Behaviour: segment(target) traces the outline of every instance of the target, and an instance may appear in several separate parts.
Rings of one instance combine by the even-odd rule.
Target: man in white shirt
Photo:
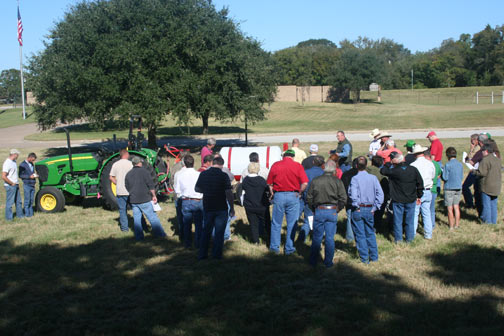
[[[201,193],[196,192],[194,188],[199,177],[200,173],[194,169],[194,159],[190,154],[183,157],[184,167],[176,173],[174,189],[176,193],[181,200],[181,204],[183,221],[183,243],[185,248],[192,248],[192,226],[193,220],[195,225],[195,247],[199,248],[202,234],[203,220],[203,204],[202,200],[203,196]]]
[[[2,178],[4,182],[4,186],[6,190],[6,194],[5,217],[7,221],[13,220],[13,214],[12,207],[15,203],[16,209],[16,218],[23,218],[24,216],[22,206],[22,202],[19,188],[18,169],[16,161],[20,153],[17,149],[11,149],[9,157],[3,162]]]
[[[424,186],[424,192],[419,204],[417,203],[415,208],[414,227],[414,233],[416,234],[418,223],[418,217],[421,212],[424,228],[424,238],[429,240],[432,239],[432,231],[433,231],[430,207],[432,199],[432,195],[431,190],[435,176],[436,169],[432,161],[428,160],[424,157],[424,152],[429,149],[418,144],[417,144],[412,148],[412,154],[416,154],[416,160],[410,165],[416,167],[422,178]]]
[[[129,193],[125,185],[125,178],[127,173],[133,168],[133,164],[129,159],[129,152],[125,149],[120,149],[120,160],[114,163],[111,169],[109,178],[112,183],[116,185],[116,195],[119,211],[119,216],[120,227],[121,231],[125,232],[129,232],[127,213],[127,208]]]
[[[381,133],[379,129],[375,129],[368,135],[373,139],[371,142],[369,148],[369,152],[368,157],[371,158],[376,155],[376,152],[380,149],[381,145],[381,136],[380,138]]]
[[[258,175],[262,177],[266,180],[268,176],[270,170],[263,166],[260,166],[260,169]],[[259,157],[258,153],[254,152],[253,152],[249,154],[249,162],[251,163],[256,162],[254,163],[259,163]],[[244,178],[249,175],[248,168],[248,167],[242,171],[241,178],[241,182],[243,182]]]

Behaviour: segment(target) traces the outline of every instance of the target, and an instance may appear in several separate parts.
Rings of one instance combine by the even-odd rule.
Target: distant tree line
[[[338,46],[331,41],[324,39],[313,39],[302,42],[295,46],[277,51],[273,55],[277,69],[279,85],[329,85],[354,91],[367,88],[370,83],[375,82],[380,84],[383,89],[403,89],[411,87],[411,70],[414,70],[414,88],[425,88],[504,85],[504,25],[493,28],[488,24],[483,30],[473,35],[463,33],[458,40],[450,39],[443,41],[440,47],[424,52],[412,53],[401,44],[385,38],[374,40],[362,37],[353,42],[346,40],[341,41]]]

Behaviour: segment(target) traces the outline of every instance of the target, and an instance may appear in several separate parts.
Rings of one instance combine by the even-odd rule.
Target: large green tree
[[[0,98],[6,99],[15,103],[21,101],[21,90],[20,71],[16,69],[10,69],[6,70],[2,70],[0,74]]]
[[[56,122],[86,119],[99,128],[108,120],[115,119],[127,120],[130,114],[141,114],[149,131],[149,145],[154,147],[156,130],[167,114],[173,113],[180,123],[188,123],[191,117],[201,118],[207,132],[208,118],[212,116],[220,120],[236,118],[247,113],[251,115],[251,120],[264,118],[263,102],[272,101],[275,88],[273,76],[263,75],[272,70],[268,65],[269,55],[263,52],[258,43],[244,36],[234,22],[227,17],[227,9],[217,11],[210,0],[111,0],[80,3],[71,8],[62,21],[56,24],[45,43],[45,49],[31,60],[30,67],[33,91],[39,103],[34,110],[41,127],[52,127]],[[256,81],[265,79],[267,90],[259,89]],[[250,68],[255,68],[254,77],[244,75],[251,73]]]

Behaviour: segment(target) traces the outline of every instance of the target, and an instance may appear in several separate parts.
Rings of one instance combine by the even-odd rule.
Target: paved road
[[[37,124],[26,124],[24,125],[16,126],[0,129],[0,140],[4,148],[43,148],[66,147],[66,141],[32,141],[24,140],[25,136],[38,132]],[[331,141],[336,141],[335,132],[326,132],[316,133],[289,133],[281,135],[267,134],[249,134],[249,143],[278,143],[289,142],[295,137],[299,138],[301,142],[308,143],[313,143]],[[443,129],[435,130],[440,138],[468,138],[471,134],[488,131],[494,136],[504,136],[504,128],[490,128],[460,129]],[[160,145],[168,143],[175,146],[187,147],[204,145],[207,141],[202,137],[178,137],[158,140]],[[399,131],[392,131],[393,138],[398,140],[417,139],[425,139],[429,130],[401,130]],[[243,133],[242,135],[224,136],[217,136],[218,146],[233,145],[243,145],[245,141]],[[102,142],[98,140],[72,140],[72,146],[104,146],[109,147],[113,145],[108,142]],[[369,132],[350,131],[352,132],[347,132],[347,136],[350,141],[370,141]],[[125,145],[123,142],[118,145]]]

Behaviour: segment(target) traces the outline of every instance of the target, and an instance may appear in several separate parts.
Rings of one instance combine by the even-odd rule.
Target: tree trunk
[[[156,126],[149,126],[148,129],[148,148],[155,149],[153,150],[157,149],[157,145],[156,134],[157,129]]]
[[[204,114],[202,117],[203,127],[203,134],[207,135],[209,130],[209,127],[208,122],[209,116],[208,114]]]

